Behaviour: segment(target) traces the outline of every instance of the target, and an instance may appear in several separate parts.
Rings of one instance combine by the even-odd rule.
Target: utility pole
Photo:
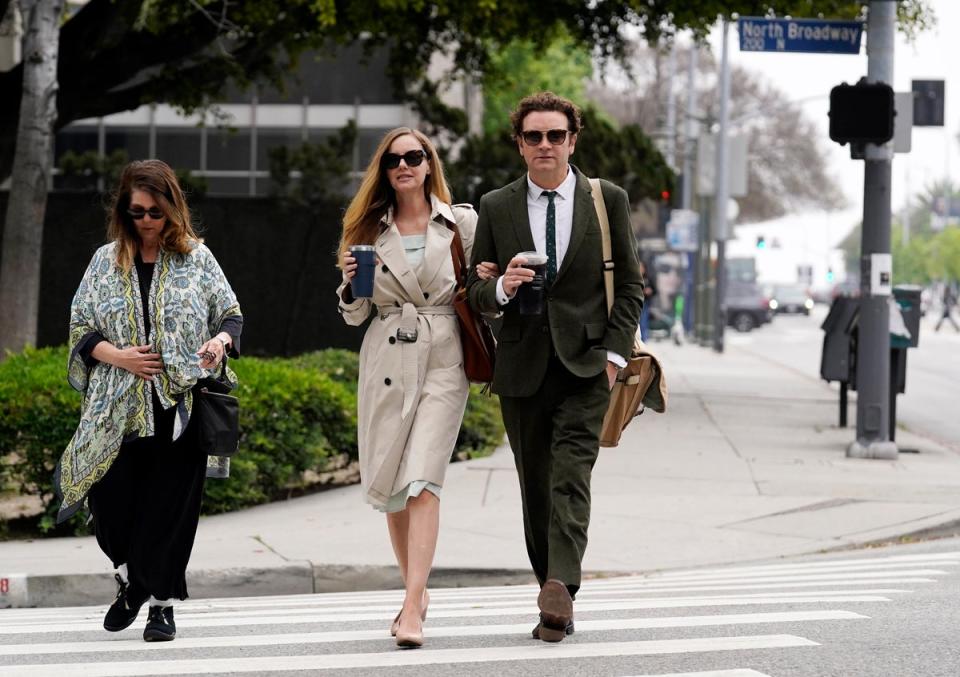
[[[699,47],[695,40],[691,44],[688,63],[686,115],[684,127],[684,149],[682,179],[682,209],[689,210],[693,207],[693,173],[695,146],[694,131],[696,108],[696,71]],[[694,300],[696,256],[696,252],[687,252],[686,260],[683,325],[687,335],[693,335],[694,322],[693,318],[696,304]],[[702,222],[698,229],[703,230]]]
[[[726,321],[726,308],[724,296],[726,284],[725,255],[725,242],[728,237],[727,210],[729,188],[728,183],[728,142],[730,79],[729,46],[728,42],[729,26],[729,19],[724,16],[722,24],[722,50],[720,78],[719,130],[716,145],[716,166],[714,180],[715,193],[712,220],[713,236],[717,248],[713,343],[714,351],[723,352],[724,346],[724,332]]]
[[[891,286],[891,196],[893,145],[890,141],[882,145],[865,144],[864,210],[861,251],[861,294],[859,312],[856,378],[858,395],[857,406],[856,440],[849,445],[846,455],[853,458],[897,459],[898,455],[896,444],[889,439],[890,383],[889,300]],[[893,85],[896,0],[870,0],[867,27],[868,81]]]

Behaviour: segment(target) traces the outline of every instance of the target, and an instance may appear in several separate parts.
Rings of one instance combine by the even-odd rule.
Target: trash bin
[[[921,298],[922,288],[915,285],[898,285],[893,288],[893,296],[899,308],[904,324],[911,335],[907,341],[899,336],[895,342],[891,334],[891,347],[914,348],[918,346],[920,323],[922,313],[921,304]]]

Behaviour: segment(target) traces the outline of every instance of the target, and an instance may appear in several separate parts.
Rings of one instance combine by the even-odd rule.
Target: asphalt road
[[[960,334],[945,324],[939,333],[933,331],[936,318],[927,316],[922,322],[918,348],[908,350],[906,389],[897,399],[897,421],[899,426],[934,440],[960,452],[960,418],[957,414],[957,400],[960,395]],[[725,334],[728,347],[749,351],[775,362],[783,367],[819,380],[823,333],[820,327],[828,309],[824,306],[817,305],[810,316],[796,315],[779,315],[769,324],[748,333],[739,333],[729,328]],[[856,410],[852,393],[847,424],[855,430]],[[839,389],[834,383],[833,388],[839,395]]]
[[[560,644],[549,645],[530,638],[537,591],[531,587],[435,589],[426,628],[427,646],[418,650],[398,650],[386,632],[401,597],[396,591],[189,601],[177,607],[179,637],[172,643],[146,644],[140,638],[146,612],[129,630],[110,635],[99,628],[104,608],[0,610],[0,672],[6,676],[245,674],[259,675],[316,674],[397,676],[432,675],[566,675],[742,677],[911,677],[956,677],[960,672],[956,630],[960,625],[960,540],[939,541],[806,557],[755,565],[671,572],[653,576],[599,580],[586,583],[576,603],[577,633]]]

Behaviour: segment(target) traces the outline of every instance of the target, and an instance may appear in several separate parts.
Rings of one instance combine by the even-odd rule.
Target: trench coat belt
[[[416,306],[411,303],[405,303],[401,306],[382,306],[377,308],[381,320],[385,320],[390,315],[401,314],[398,330],[409,336],[418,334],[418,315],[457,315],[453,305],[439,306]],[[418,348],[415,341],[401,341],[401,371],[403,387],[403,401],[401,413],[401,418],[406,418],[412,408],[419,386]]]

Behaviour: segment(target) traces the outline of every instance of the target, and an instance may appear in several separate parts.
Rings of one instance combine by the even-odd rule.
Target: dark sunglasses
[[[402,158],[408,167],[418,167],[424,160],[428,158],[428,154],[424,149],[408,151],[402,155],[394,153],[387,153],[383,155],[382,164],[385,169],[394,169],[398,167]]]
[[[127,214],[134,220],[141,220],[148,214],[152,220],[159,220],[165,217],[164,213],[160,208],[155,207],[148,210],[141,208],[128,209]]]
[[[553,145],[561,145],[566,141],[567,135],[571,133],[568,129],[553,129],[543,132],[534,130],[528,131],[523,131],[520,135],[525,143],[529,146],[536,146],[540,145],[545,134],[548,141]]]

